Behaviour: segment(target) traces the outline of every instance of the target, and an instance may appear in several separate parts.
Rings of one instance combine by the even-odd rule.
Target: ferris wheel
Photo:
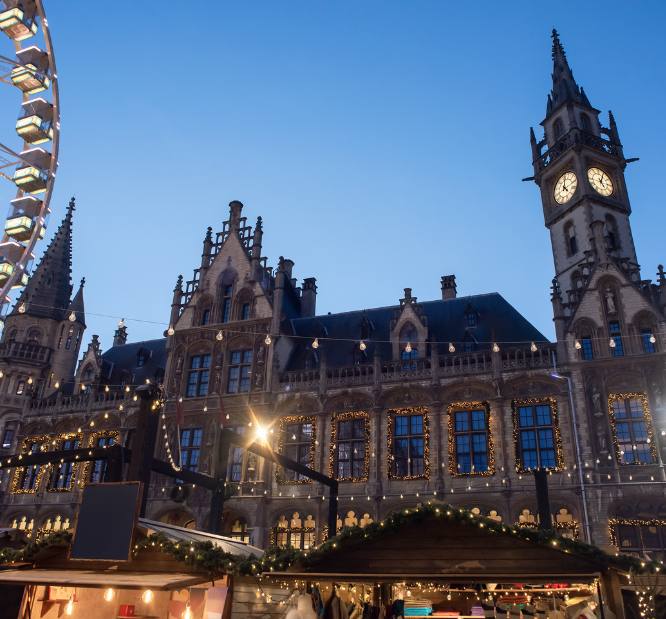
[[[4,55],[0,45],[0,82],[19,91],[21,95],[21,105],[15,125],[18,146],[14,148],[4,143],[3,139],[7,132],[0,128],[0,177],[16,186],[16,197],[11,200],[0,243],[0,312],[9,303],[12,290],[26,286],[36,245],[44,236],[57,168],[60,126],[58,80],[52,42],[42,0],[0,0],[0,31],[13,42],[14,54]]]

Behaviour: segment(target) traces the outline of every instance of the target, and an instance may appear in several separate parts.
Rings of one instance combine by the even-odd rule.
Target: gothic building
[[[327,506],[323,487],[234,447],[227,460],[220,456],[220,427],[232,427],[251,439],[259,423],[270,427],[269,440],[277,450],[340,481],[339,526],[367,524],[398,508],[441,500],[473,509],[503,522],[537,526],[533,469],[547,468],[553,525],[563,533],[629,552],[666,552],[666,476],[664,472],[666,409],[664,386],[666,277],[660,266],[656,284],[641,276],[630,224],[631,209],[624,174],[627,162],[612,113],[605,122],[574,78],[557,33],[553,32],[553,74],[541,139],[530,130],[534,179],[540,190],[545,224],[550,233],[555,269],[551,295],[557,341],[551,342],[497,292],[458,297],[454,275],[441,277],[441,299],[420,302],[408,287],[393,306],[318,315],[316,278],[296,279],[293,261],[282,256],[273,268],[262,254],[263,220],[249,226],[241,202],[233,201],[220,233],[207,228],[200,260],[190,280],[177,279],[165,338],[129,344],[122,320],[110,349],[103,353],[97,335],[78,358],[85,321],[81,288],[71,300],[72,204],[25,291],[7,319],[0,347],[0,426],[2,454],[87,445],[130,444],[137,406],[132,387],[149,380],[163,383],[167,401],[157,456],[205,474],[226,475],[229,492],[222,527],[229,535],[261,545],[313,546],[324,537]],[[81,486],[105,478],[104,462],[4,471],[0,524],[34,531],[66,527],[75,522]],[[149,491],[149,517],[185,526],[206,527],[210,502],[207,491],[155,476]]]

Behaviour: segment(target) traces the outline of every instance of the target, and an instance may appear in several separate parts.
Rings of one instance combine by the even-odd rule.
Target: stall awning
[[[164,523],[143,518],[139,518],[138,527],[145,529],[149,533],[160,533],[173,540],[192,542],[210,542],[225,552],[235,555],[244,556],[260,557],[265,553],[261,549],[253,546],[241,541],[230,538],[201,531]]]
[[[115,570],[81,570],[59,569],[16,569],[0,571],[0,584],[27,585],[25,584],[44,585],[73,586],[83,587],[102,588],[148,589],[155,590],[176,590],[206,582],[207,578],[196,575],[183,573],[122,572]]]

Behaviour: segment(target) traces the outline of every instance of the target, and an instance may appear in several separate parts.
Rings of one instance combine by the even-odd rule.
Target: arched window
[[[553,127],[554,139],[557,140],[561,137],[564,132],[564,126],[563,122],[561,118],[557,118],[553,123]]]
[[[33,328],[35,327],[29,329],[27,336],[27,342],[30,344],[34,344],[36,345],[40,343],[41,337],[41,331],[37,328]]]
[[[567,252],[570,257],[578,253],[578,248],[576,235],[574,223],[570,221],[565,224],[564,228],[564,232],[567,248]]]
[[[592,130],[590,118],[586,113],[581,113],[580,116],[581,127],[584,131],[589,132]]]
[[[618,250],[621,246],[618,228],[616,220],[612,215],[608,214],[605,218],[605,224],[604,229],[608,250]]]
[[[229,535],[232,539],[235,539],[240,541],[249,543],[250,539],[248,530],[247,523],[244,519],[236,519],[231,526],[231,531]]]
[[[418,334],[414,325],[410,323],[406,323],[402,328],[400,332],[399,338],[400,356],[402,364],[402,369],[409,370],[415,370],[417,366],[416,361],[418,357],[418,349],[417,344],[418,338]]]
[[[657,339],[655,334],[656,330],[656,322],[653,315],[646,312],[641,312],[635,320],[635,328],[640,340],[641,347],[644,353],[655,353],[657,349]]]
[[[284,514],[280,516],[275,529],[275,538],[277,546],[284,548],[291,547],[298,549],[305,550],[312,548],[316,545],[316,521],[312,515],[308,515],[303,520],[298,512],[294,512],[289,520]]]
[[[200,325],[204,326],[210,323],[211,316],[211,312],[210,308],[206,308],[201,311]]]
[[[222,286],[221,313],[221,322],[225,323],[230,321],[231,317],[233,288],[233,284],[227,284]]]
[[[579,356],[583,360],[592,360],[594,357],[594,346],[593,346],[595,327],[593,323],[583,320],[576,324],[575,331],[576,335],[575,346]]]

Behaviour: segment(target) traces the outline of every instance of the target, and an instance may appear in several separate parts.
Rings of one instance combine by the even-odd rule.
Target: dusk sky
[[[456,273],[459,296],[498,291],[548,337],[553,337],[549,288],[554,269],[537,187],[520,179],[532,175],[528,128],[541,122],[551,81],[550,30],[557,27],[576,78],[606,122],[609,107],[615,113],[626,156],[641,159],[627,168],[634,236],[644,278],[653,278],[657,264],[665,260],[663,140],[666,99],[666,10],[663,2],[559,2],[551,6],[532,2],[455,3],[438,1],[362,1],[141,2],[123,3],[45,0],[58,65],[62,111],[61,157],[47,238],[51,237],[71,195],[78,199],[74,227],[74,282],[86,276],[87,338],[96,332],[107,349],[119,317],[126,317],[131,341],[159,337],[167,326],[173,285],[180,272],[188,279],[198,264],[206,226],[219,230],[233,198],[243,201],[248,219],[264,218],[264,252],[273,267],[281,254],[294,260],[297,278],[316,276],[319,288],[318,314],[395,304],[409,286],[420,301],[440,298],[440,275]],[[0,108],[5,118],[3,143],[19,144],[12,127],[19,110],[19,93],[5,86]],[[8,202],[12,189],[5,181],[1,196]],[[9,41],[3,41],[0,53],[11,52]]]

